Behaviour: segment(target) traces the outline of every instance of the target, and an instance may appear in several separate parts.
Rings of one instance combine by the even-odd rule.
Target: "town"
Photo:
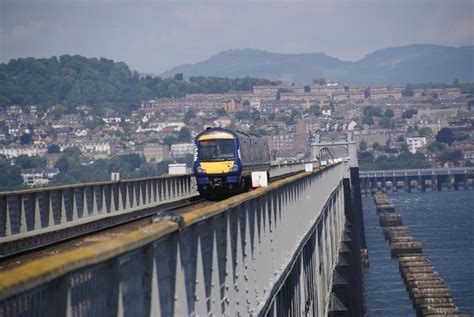
[[[461,89],[457,81],[452,85],[408,85],[388,86],[380,85],[354,86],[318,79],[307,85],[291,84],[255,85],[252,91],[240,91],[215,94],[187,94],[183,97],[143,100],[137,110],[125,114],[113,110],[98,116],[90,105],[80,105],[66,114],[64,105],[58,104],[41,111],[38,105],[10,105],[0,110],[0,156],[6,180],[1,190],[10,190],[28,186],[38,186],[110,179],[110,172],[120,171],[125,178],[151,176],[165,173],[169,162],[179,162],[191,165],[194,151],[193,136],[207,127],[222,127],[260,135],[268,139],[273,161],[284,162],[310,159],[310,145],[315,134],[323,132],[351,131],[358,144],[361,169],[414,168],[449,166],[471,166],[474,162],[474,132],[472,127],[474,115],[472,94]]]

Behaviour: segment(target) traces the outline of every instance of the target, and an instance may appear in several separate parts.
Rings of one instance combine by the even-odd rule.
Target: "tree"
[[[402,92],[402,96],[406,97],[410,97],[414,96],[414,92],[411,86],[410,85],[406,85],[406,86]]]
[[[177,139],[176,136],[172,135],[168,135],[163,138],[163,143],[169,146],[173,145],[173,144],[177,143]]]
[[[192,139],[191,133],[189,129],[185,127],[182,127],[178,134],[177,141],[180,142],[190,142]]]
[[[59,145],[55,144],[52,144],[48,146],[47,151],[48,154],[59,153],[60,153],[60,149]]]
[[[246,111],[237,111],[235,114],[235,119],[238,120],[248,120],[252,117],[251,116],[250,112]]]
[[[31,157],[24,155],[19,155],[15,160],[15,165],[21,168],[21,169],[42,168],[46,166],[46,159],[42,157],[35,156]]]
[[[364,140],[362,140],[359,144],[359,150],[362,151],[367,151],[368,146],[366,141]]]
[[[382,150],[382,146],[377,142],[376,142],[372,144],[372,147],[374,151],[380,151]]]
[[[366,106],[363,110],[363,114],[366,116],[376,117],[380,117],[382,114],[382,113],[381,109],[374,106]]]
[[[32,135],[29,133],[25,133],[20,136],[20,143],[23,145],[27,144],[31,144],[33,140],[32,139]]]
[[[437,134],[435,138],[437,142],[444,143],[450,145],[451,145],[454,140],[454,136],[452,130],[448,128],[442,128]]]
[[[319,104],[312,104],[306,112],[309,113],[310,113],[316,116],[320,116],[321,115],[321,111],[320,106]]]
[[[182,81],[184,79],[184,75],[181,73],[177,73],[176,75],[175,73],[174,79],[178,81]]]
[[[374,122],[373,117],[371,116],[364,116],[362,121],[364,125],[365,124],[368,124],[370,127]]]
[[[186,123],[189,123],[190,120],[196,117],[196,115],[194,111],[190,109],[191,110],[189,110],[185,113],[183,121]]]
[[[78,160],[81,155],[82,155],[81,150],[77,147],[68,147],[63,150],[64,155],[68,157],[73,158],[77,160]]]
[[[384,116],[388,118],[392,118],[394,117],[394,113],[392,109],[386,109],[384,113]]]
[[[379,124],[382,128],[387,129],[392,129],[394,124],[393,124],[392,120],[387,117],[383,117],[379,120]]]
[[[309,85],[305,85],[304,88],[304,92],[307,93],[311,92],[311,87]]]
[[[216,110],[216,114],[220,117],[227,115],[227,113],[225,109],[224,108],[220,108]]]
[[[326,84],[326,80],[323,78],[319,79],[313,79],[313,83],[321,85],[325,85]]]
[[[404,111],[402,115],[402,118],[407,119],[409,119],[413,117],[413,115],[417,114],[417,110],[415,109],[410,109],[405,111]]]
[[[370,87],[368,87],[364,89],[364,97],[366,98],[370,98],[371,96],[371,91]]]
[[[242,104],[243,104],[243,106],[247,107],[251,105],[250,101],[247,99],[245,100],[244,100]]]
[[[427,127],[423,127],[418,130],[418,136],[421,137],[426,137],[430,136],[433,132],[431,128]]]
[[[464,158],[464,153],[460,150],[448,150],[442,152],[438,154],[438,161],[443,165],[447,162],[451,162],[456,165]]]

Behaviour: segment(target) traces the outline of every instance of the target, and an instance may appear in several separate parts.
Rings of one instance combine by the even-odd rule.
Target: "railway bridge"
[[[365,247],[358,165],[353,141],[338,140],[336,152],[322,140],[317,144],[333,161],[325,166],[314,164],[297,164],[273,167],[271,173],[273,180],[268,186],[222,200],[200,202],[191,175],[166,176],[0,193],[0,316],[150,316],[193,315],[362,316],[364,309],[361,269],[361,252]],[[335,159],[342,146],[346,148],[344,159]],[[75,239],[84,239],[81,245],[74,244]]]
[[[425,192],[427,188],[433,191],[442,191],[444,188],[457,190],[462,186],[466,188],[472,187],[474,182],[474,167],[458,167],[454,168],[438,168],[416,169],[391,170],[371,171],[366,171],[360,172],[361,188],[362,195],[370,195],[378,191],[385,192],[391,190],[395,192],[402,189],[409,193],[414,189]]]

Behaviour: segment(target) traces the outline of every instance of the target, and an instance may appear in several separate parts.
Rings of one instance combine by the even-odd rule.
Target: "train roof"
[[[257,138],[261,138],[263,137],[258,135],[239,131],[235,131],[223,128],[218,127],[212,128],[213,127],[208,127],[203,131],[196,135],[195,139],[197,139],[204,135],[211,134],[217,132],[221,132],[228,133],[238,138],[240,134],[241,135],[249,137]]]

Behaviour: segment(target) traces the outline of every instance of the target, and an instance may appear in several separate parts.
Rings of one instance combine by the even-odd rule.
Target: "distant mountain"
[[[406,46],[382,49],[369,54],[359,61],[353,62],[344,61],[327,55],[323,53],[288,54],[272,53],[260,50],[250,49],[240,49],[226,50],[204,61],[193,64],[186,64],[175,67],[160,75],[164,77],[173,76],[177,73],[183,73],[186,77],[195,76],[214,76],[236,78],[248,76],[288,82],[308,83],[317,78],[331,79],[353,84],[367,84],[371,83],[394,84],[429,82],[442,83],[452,83],[455,78],[462,82],[474,82],[474,46],[452,47],[433,45],[416,44]]]

